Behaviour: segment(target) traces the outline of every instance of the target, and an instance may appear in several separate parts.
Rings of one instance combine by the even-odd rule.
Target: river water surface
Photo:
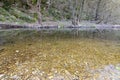
[[[99,69],[97,68],[102,68],[107,65],[111,65],[109,64],[115,65],[120,63],[120,43],[118,42],[106,40],[96,39],[77,38],[73,38],[51,39],[53,38],[40,39],[36,38],[38,39],[31,40],[27,39],[23,41],[18,41],[14,43],[10,44],[6,44],[2,46],[0,46],[0,74],[3,74],[8,76],[10,76],[5,78],[7,79],[18,78],[22,80],[23,79],[28,79],[35,74],[39,73],[39,76],[46,78],[45,80],[47,80],[48,79],[44,76],[49,76],[49,78],[51,78],[50,75],[51,76],[58,73],[62,75],[67,74],[76,75],[80,77],[82,78],[80,80],[85,76],[89,78],[90,75],[89,71]],[[72,80],[70,79],[69,79],[67,80]]]

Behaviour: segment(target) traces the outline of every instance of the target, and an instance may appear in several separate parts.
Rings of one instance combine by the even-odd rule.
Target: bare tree
[[[79,17],[79,22],[81,20],[83,12],[85,1],[86,0],[81,0],[80,4],[81,2],[80,7],[80,8],[79,12],[80,10],[79,14],[80,12],[78,19]]]
[[[27,4],[31,7],[31,12],[33,13],[37,13],[38,19],[38,24],[41,24],[42,26],[42,20],[41,7],[41,0],[37,0],[37,2],[35,4],[31,1],[33,0],[27,0]]]
[[[98,16],[100,5],[100,4],[102,0],[98,0],[96,10],[95,16],[95,20],[99,20],[98,19],[99,14]]]
[[[74,25],[78,25],[81,20],[83,12],[84,6],[84,4],[85,0],[69,0],[70,3],[72,7],[71,9],[72,13],[72,24]]]

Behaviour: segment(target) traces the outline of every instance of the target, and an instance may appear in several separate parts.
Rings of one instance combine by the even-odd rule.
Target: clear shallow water
[[[18,31],[12,31],[8,32],[1,32],[0,35],[1,39],[0,41],[2,45],[4,43],[3,42],[7,41],[7,44],[0,46],[0,78],[1,80],[1,75],[4,75],[3,79],[7,78],[8,80],[12,78],[19,78],[19,80],[28,79],[31,75],[33,79],[36,74],[40,79],[43,78],[48,78],[56,74],[64,75],[68,76],[75,75],[80,77],[80,79],[86,78],[86,77],[90,80],[91,76],[93,76],[92,79],[98,77],[97,73],[96,75],[91,74],[91,71],[93,71],[97,69],[103,68],[103,70],[106,65],[115,65],[120,63],[120,43],[119,41],[98,39],[99,38],[94,38],[91,33],[82,32],[80,36],[78,35],[68,35],[67,36],[68,32],[63,34],[56,32],[52,34],[52,33],[45,32],[45,34],[40,33],[42,32],[32,31],[22,31],[24,32]],[[107,36],[108,35],[102,36],[105,34],[99,34],[98,32],[97,36],[103,38]],[[110,39],[112,38],[112,34],[109,38]],[[89,34],[91,35],[89,37],[88,33]],[[50,79],[46,79],[44,80],[48,80]],[[67,80],[66,77],[65,80]],[[88,37],[90,38],[85,38]]]
[[[76,71],[78,75],[85,75],[88,70],[93,70],[95,69],[104,67],[106,65],[113,64],[119,64],[120,62],[120,43],[115,42],[111,41],[94,39],[60,39],[56,40],[52,39],[40,39],[33,41],[27,40],[24,42],[22,42],[20,41],[13,44],[8,44],[0,47],[4,49],[0,51],[0,73],[3,74],[17,74],[21,72],[23,70],[22,74],[23,73],[25,75],[29,74],[34,70],[38,70],[36,69],[43,71],[48,74],[54,72],[51,70],[56,70],[60,73],[64,73],[64,70],[66,70],[70,72],[72,74],[76,74]],[[27,72],[23,71],[26,70],[27,70]]]

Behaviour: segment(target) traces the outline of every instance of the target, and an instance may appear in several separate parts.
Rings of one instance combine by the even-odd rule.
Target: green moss
[[[36,20],[36,19],[21,11],[16,9],[17,8],[13,8],[10,10],[10,14],[14,15],[17,19],[20,19],[26,22],[30,22],[29,23],[37,21]]]
[[[0,7],[0,13],[1,15],[10,16],[12,14],[9,14],[9,12],[5,10],[5,9]]]
[[[0,8],[0,15],[1,13],[0,17],[0,21],[7,22],[14,22],[18,21],[16,17],[11,14],[3,8]]]
[[[5,22],[12,22],[16,23],[16,22],[20,24],[22,24],[26,22],[30,22],[29,23],[37,21],[36,20],[36,19],[21,11],[16,9],[17,8],[10,8],[9,11],[5,10],[4,8],[0,7],[0,21]]]
[[[6,20],[5,17],[6,16],[0,15],[0,21],[5,21]]]

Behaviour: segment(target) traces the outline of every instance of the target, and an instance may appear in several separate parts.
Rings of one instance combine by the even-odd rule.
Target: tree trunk
[[[38,24],[41,24],[42,26],[42,16],[40,12],[37,12],[38,16]]]
[[[82,17],[84,6],[85,0],[82,0],[81,3],[80,7],[81,5],[79,16],[79,20],[80,22]]]
[[[41,8],[41,0],[38,0],[37,3],[38,12],[37,10],[38,18],[38,24],[41,24],[42,26],[42,21]]]
[[[27,4],[31,7],[31,11],[34,11],[32,12],[37,13],[37,17],[38,21],[37,19],[38,24],[42,25],[42,20],[41,7],[41,0],[37,0],[37,3],[35,5],[31,3],[33,2],[29,0],[27,0]]]
[[[72,24],[74,25],[78,25],[81,20],[82,15],[83,11],[84,5],[85,0],[80,0],[82,1],[76,0],[71,3],[73,7],[72,10]],[[78,7],[79,5],[80,7],[81,8]]]
[[[95,21],[99,19],[98,18],[99,14],[98,16],[100,4],[102,0],[98,0],[97,6],[96,9],[95,20]]]

